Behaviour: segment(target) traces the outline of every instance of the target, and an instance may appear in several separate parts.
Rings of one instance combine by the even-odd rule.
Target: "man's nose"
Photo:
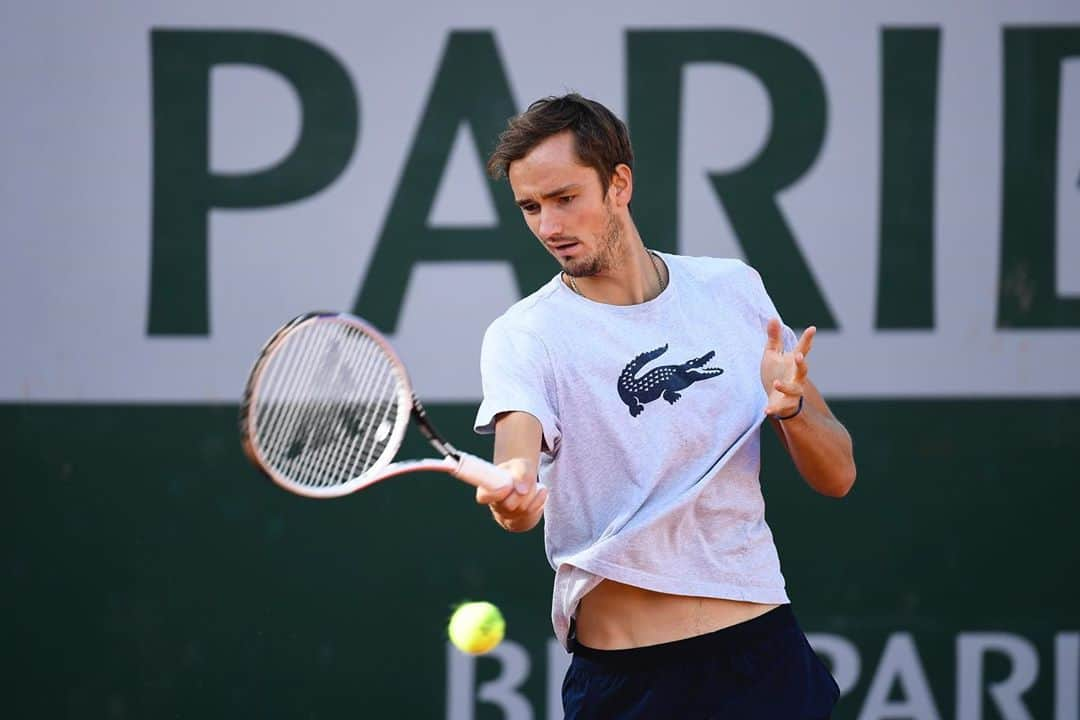
[[[548,212],[541,210],[538,232],[541,239],[547,241],[562,234],[562,226],[560,222],[553,212]]]

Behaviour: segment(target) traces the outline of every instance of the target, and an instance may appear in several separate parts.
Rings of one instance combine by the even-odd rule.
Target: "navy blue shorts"
[[[836,682],[808,643],[789,605],[783,605],[757,618],[701,636],[663,644],[624,650],[596,650],[582,646],[571,639],[573,658],[562,687],[565,720],[609,720],[665,718],[684,720],[827,720],[840,694]]]

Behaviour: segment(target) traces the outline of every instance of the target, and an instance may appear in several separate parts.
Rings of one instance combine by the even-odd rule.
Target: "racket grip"
[[[501,489],[512,483],[513,479],[509,472],[474,455],[458,451],[459,459],[458,466],[451,474],[455,477],[477,487],[482,487],[487,490],[496,491]]]

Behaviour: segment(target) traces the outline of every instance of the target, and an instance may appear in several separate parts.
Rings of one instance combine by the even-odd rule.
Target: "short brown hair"
[[[545,139],[569,129],[574,135],[576,153],[582,164],[596,169],[605,193],[617,165],[624,164],[633,169],[633,154],[627,126],[602,104],[574,93],[559,97],[551,96],[534,101],[526,111],[509,119],[507,129],[500,134],[496,147],[487,163],[488,173],[494,180],[506,176],[511,163],[522,158]]]

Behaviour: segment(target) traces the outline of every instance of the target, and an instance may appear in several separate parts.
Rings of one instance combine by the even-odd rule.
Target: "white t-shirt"
[[[660,255],[669,270],[670,281],[662,293],[648,302],[629,306],[596,303],[574,293],[557,276],[495,320],[485,334],[481,356],[483,399],[474,425],[478,433],[493,433],[496,414],[521,410],[538,418],[544,432],[539,477],[549,489],[544,526],[546,555],[555,572],[552,619],[556,635],[565,648],[570,621],[581,598],[605,578],[659,592],[770,603],[789,602],[759,485],[760,433],[767,398],[759,375],[768,319],[778,316],[757,272],[739,260]],[[794,348],[794,333],[784,325],[785,350]]]

